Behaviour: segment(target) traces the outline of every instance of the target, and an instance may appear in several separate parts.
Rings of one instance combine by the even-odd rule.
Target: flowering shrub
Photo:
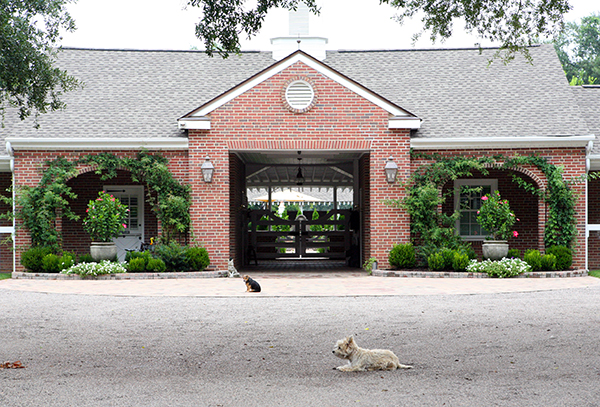
[[[487,240],[508,240],[509,236],[518,237],[518,232],[512,230],[512,226],[518,220],[510,208],[508,200],[502,200],[498,191],[486,195],[481,198],[483,202],[481,207],[477,214],[477,223],[488,232]]]
[[[127,207],[121,203],[118,199],[113,196],[108,194],[104,191],[101,191],[96,199],[89,202],[87,210],[87,216],[83,222],[83,228],[90,236],[92,241],[105,242],[110,242],[114,238],[118,236],[125,230],[126,226],[125,221],[127,217]]]
[[[496,277],[501,278],[512,277],[530,271],[530,266],[525,261],[514,258],[510,259],[504,258],[499,261],[486,260],[482,262],[478,262],[477,260],[472,260],[470,264],[466,267],[468,272],[477,272],[486,273],[491,277]]]
[[[99,263],[92,262],[90,263],[80,263],[60,272],[63,274],[72,275],[74,274],[79,275],[82,277],[91,276],[95,276],[107,274],[125,273],[126,269],[121,264],[112,262],[106,260]]]

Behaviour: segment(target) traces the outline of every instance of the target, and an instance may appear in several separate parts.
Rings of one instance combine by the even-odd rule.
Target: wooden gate
[[[281,219],[275,212],[267,210],[249,210],[248,215],[247,231],[248,237],[246,263],[253,260],[254,255],[258,259],[303,258],[345,259],[349,254],[352,239],[351,238],[350,224],[351,210],[345,210],[318,211],[318,219],[312,220],[313,211],[297,216],[295,212],[288,212],[290,220]]]

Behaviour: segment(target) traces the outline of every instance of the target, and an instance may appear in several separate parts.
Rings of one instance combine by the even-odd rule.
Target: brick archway
[[[99,191],[103,190],[105,185],[139,186],[143,184],[133,181],[129,172],[125,169],[117,169],[117,177],[103,181],[99,175],[95,173],[95,167],[91,166],[78,168],[78,175],[68,180],[67,185],[72,188],[73,192],[77,195],[77,199],[70,202],[70,207],[75,214],[79,215],[80,219],[76,220],[62,219],[61,224],[63,239],[63,249],[67,251],[83,254],[88,253],[91,241],[88,235],[83,231],[82,224],[82,220],[85,216],[85,212],[88,202],[96,198]],[[144,202],[144,241],[149,241],[150,237],[154,237],[158,236],[159,228],[158,222],[154,213],[151,209],[147,202]]]

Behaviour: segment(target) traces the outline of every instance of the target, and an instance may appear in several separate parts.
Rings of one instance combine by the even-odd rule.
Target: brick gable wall
[[[190,149],[190,177],[192,181],[193,195],[194,231],[199,240],[205,243],[217,268],[225,267],[233,245],[228,222],[224,221],[229,216],[227,203],[231,198],[231,183],[235,176],[235,166],[230,166],[228,151],[232,149],[254,149],[333,150],[358,149],[370,152],[368,165],[361,166],[370,170],[370,213],[364,221],[370,231],[363,240],[364,258],[376,257],[385,268],[387,261],[387,255],[392,245],[408,239],[409,235],[407,216],[398,209],[385,206],[382,199],[402,197],[403,190],[397,185],[386,184],[383,168],[388,157],[392,155],[400,168],[400,174],[407,174],[410,168],[409,155],[409,131],[387,129],[389,113],[302,63],[297,63],[215,110],[211,115],[211,131],[193,130],[189,131]],[[296,78],[307,78],[315,87],[317,99],[313,108],[302,114],[294,113],[286,108],[282,99],[282,92],[287,83]],[[215,179],[210,185],[201,181],[200,165],[208,154],[216,168]]]

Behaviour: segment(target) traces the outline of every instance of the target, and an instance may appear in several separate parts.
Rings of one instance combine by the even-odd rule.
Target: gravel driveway
[[[0,289],[2,308],[0,315],[0,362],[21,360],[26,369],[0,369],[0,406],[397,406],[600,406],[600,286],[540,292],[498,294],[362,297],[267,298],[263,297],[205,298],[183,297],[122,297],[36,293]],[[336,340],[353,333],[360,347],[392,349],[403,363],[414,365],[415,369],[383,372],[343,373],[332,369],[344,363],[330,352]]]

